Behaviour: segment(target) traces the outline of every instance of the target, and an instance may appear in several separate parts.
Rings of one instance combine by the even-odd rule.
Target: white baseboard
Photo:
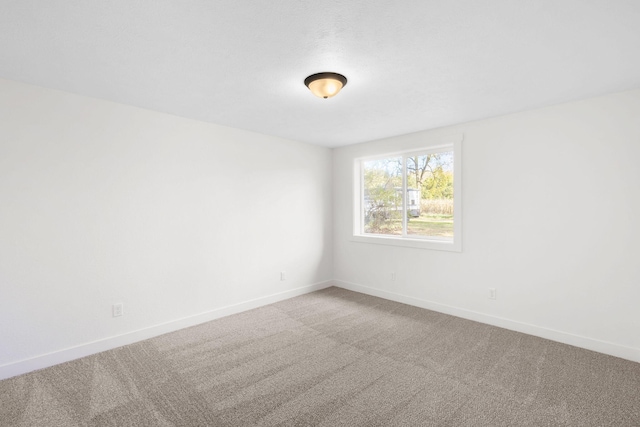
[[[377,289],[358,284],[337,280],[333,280],[334,286],[353,291],[435,311],[487,324],[519,332],[590,350],[618,357],[640,363],[640,349],[630,347],[564,332],[545,328],[530,324],[524,323],[438,303],[400,294]]]
[[[230,315],[238,313],[329,287],[334,284],[331,280],[322,282],[266,296],[219,308],[206,312],[123,334],[87,343],[0,366],[0,380],[48,367],[144,340]]]

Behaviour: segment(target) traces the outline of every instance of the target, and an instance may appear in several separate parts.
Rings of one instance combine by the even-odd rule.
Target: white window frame
[[[379,244],[414,248],[461,252],[462,246],[462,136],[439,141],[437,145],[424,146],[420,148],[386,153],[379,155],[358,158],[354,160],[353,175],[353,235],[351,240],[355,242]],[[406,215],[403,215],[403,235],[388,235],[364,233],[364,210],[362,204],[364,195],[363,166],[364,162],[371,160],[402,156],[403,160],[403,201],[404,209],[406,213],[407,203],[406,191],[407,183],[406,158],[418,154],[427,154],[445,151],[453,151],[454,186],[454,212],[453,221],[454,235],[453,240],[439,237],[406,235]]]

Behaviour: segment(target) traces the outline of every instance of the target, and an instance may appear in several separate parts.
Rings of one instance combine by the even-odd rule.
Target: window
[[[455,251],[461,251],[461,175],[460,171],[461,159],[461,139],[449,143],[420,149],[368,158],[356,159],[354,169],[354,193],[356,197],[354,201],[354,241]]]

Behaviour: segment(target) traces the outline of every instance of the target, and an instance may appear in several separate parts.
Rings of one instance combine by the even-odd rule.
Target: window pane
[[[363,199],[364,233],[369,233],[395,235],[402,235],[402,215],[403,209],[402,184],[402,156],[384,159],[367,161],[363,163]]]
[[[442,237],[453,239],[453,151],[441,152],[411,156],[407,157],[407,234],[415,236]]]

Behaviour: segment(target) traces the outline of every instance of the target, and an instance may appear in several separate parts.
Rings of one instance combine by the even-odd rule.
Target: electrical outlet
[[[496,300],[497,297],[496,290],[495,288],[489,288],[489,299]]]
[[[123,303],[117,303],[112,305],[112,311],[113,317],[118,317],[123,315]]]
[[[391,281],[395,281],[396,279],[396,274],[395,272],[391,272],[390,275],[390,277]]]
[[[280,272],[280,279],[281,281],[285,281],[286,279],[286,272]]]

